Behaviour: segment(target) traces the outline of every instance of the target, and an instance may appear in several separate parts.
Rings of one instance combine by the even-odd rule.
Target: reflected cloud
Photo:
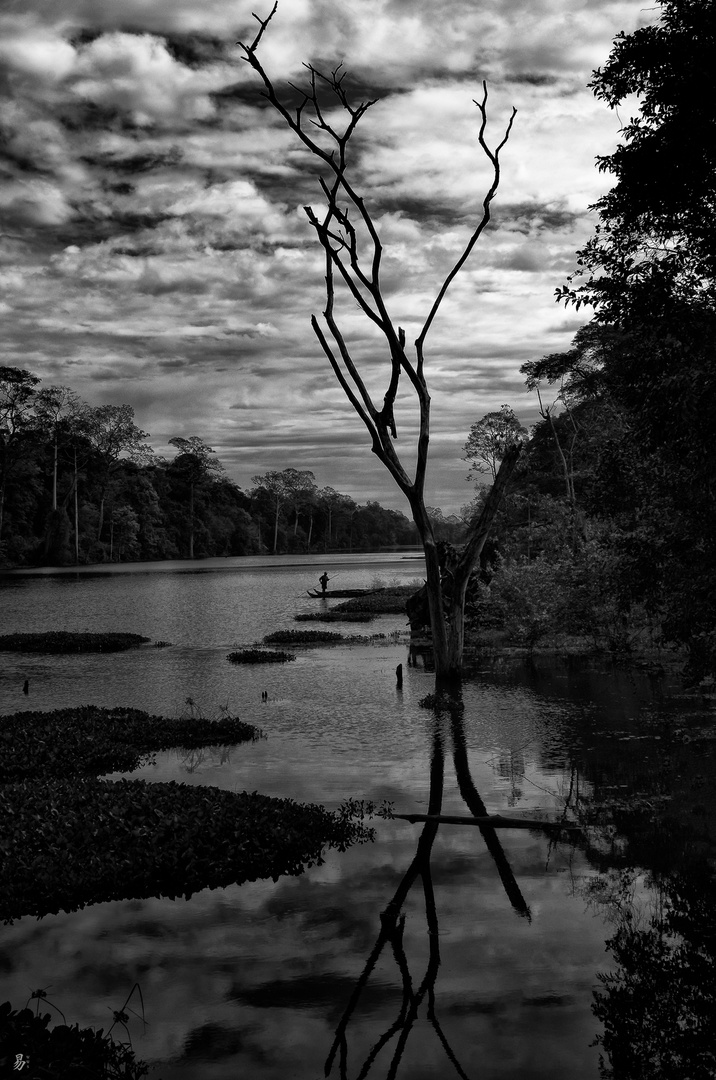
[[[330,1076],[335,1066],[341,1080],[348,1080],[349,1074],[363,1080],[389,1045],[393,1043],[386,1077],[395,1077],[422,1005],[426,1003],[426,1016],[449,1062],[461,1078],[468,1078],[454,1051],[438,1018],[436,984],[441,962],[439,921],[433,882],[432,851],[440,824],[445,782],[445,743],[451,743],[457,784],[461,796],[474,817],[487,817],[487,811],[474,783],[468,763],[464,729],[464,707],[461,691],[438,694],[435,699],[431,745],[430,776],[427,816],[418,839],[415,855],[392,897],[380,914],[380,931],[338,1024],[325,1066],[325,1076]],[[362,1010],[370,1007],[366,999],[369,988],[374,995],[377,985],[371,978],[380,958],[389,947],[399,975],[402,997],[395,1017],[373,1044],[359,1067],[349,1071],[349,1036],[353,1016],[360,1002]],[[428,961],[420,982],[413,976],[404,943],[406,916],[403,909],[414,886],[419,879],[422,887],[427,938]],[[531,920],[530,911],[514,876],[508,859],[493,827],[480,825],[479,831],[495,864],[508,901],[517,914]],[[447,884],[440,873],[440,885]],[[484,1012],[495,1011],[490,1006]]]

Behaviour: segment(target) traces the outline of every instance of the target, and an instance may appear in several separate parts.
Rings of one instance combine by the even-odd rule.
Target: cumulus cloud
[[[28,24],[28,21],[0,15],[0,68],[4,66],[8,72],[17,79],[35,81],[47,85],[55,84],[67,77],[73,69],[75,61],[75,50],[61,35],[46,27]]]
[[[0,165],[0,173],[13,176],[35,173],[48,174],[67,179],[79,179],[85,175],[85,171],[74,156],[65,132],[55,118],[41,112],[33,106],[18,100],[9,99],[0,102],[0,136],[2,140],[4,153]]]
[[[138,125],[147,125],[157,121],[205,119],[213,114],[214,106],[209,96],[210,91],[226,84],[230,75],[223,67],[199,70],[184,66],[171,56],[164,41],[147,33],[141,35],[115,32],[103,35],[80,50],[73,71],[73,90],[78,96],[95,103],[112,106],[128,111]]]
[[[68,221],[72,216],[72,210],[61,191],[51,183],[33,179],[34,180],[11,182],[0,187],[0,210],[5,223],[10,226],[33,226],[57,225]]]
[[[340,489],[398,504],[379,468],[364,469],[365,431],[351,412],[310,329],[309,316],[322,310],[324,266],[302,206],[320,201],[316,164],[261,98],[258,83],[235,43],[255,34],[255,0],[28,0],[0,13],[0,90],[7,90],[0,114],[5,152],[0,164],[0,208],[7,233],[2,253],[6,361],[69,385],[97,403],[111,391],[132,403],[141,426],[170,438],[178,418],[226,450],[227,461],[255,473],[297,461]],[[281,6],[262,43],[262,59],[290,101],[301,100],[288,82],[304,79],[303,60],[330,66],[344,60],[357,99],[378,99],[360,125],[350,163],[384,241],[382,284],[391,312],[412,340],[477,219],[492,172],[476,142],[480,116],[472,101],[489,79],[489,142],[499,141],[512,105],[518,108],[490,228],[445,300],[426,345],[436,438],[430,501],[450,511],[466,501],[458,450],[473,420],[508,400],[526,422],[535,416],[518,370],[524,360],[566,347],[580,320],[557,317],[552,295],[591,229],[587,208],[605,188],[593,159],[615,146],[619,123],[585,88],[592,67],[604,61],[613,35],[650,17],[632,0],[363,0],[293,0]],[[352,301],[341,292],[337,305],[349,342],[377,396],[385,392],[384,347]],[[407,386],[398,401],[401,440],[414,431]]]

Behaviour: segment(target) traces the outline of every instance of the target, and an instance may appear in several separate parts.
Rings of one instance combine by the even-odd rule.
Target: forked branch
[[[509,137],[515,114],[514,108],[502,141],[493,152],[484,139],[487,121],[487,89],[484,83],[482,100],[475,102],[482,115],[478,140],[493,168],[493,181],[483,201],[483,215],[457,262],[446,278],[432,306],[416,343],[416,365],[406,356],[404,330],[395,327],[386,307],[381,284],[382,243],[370,212],[346,175],[348,146],[358,124],[375,100],[352,104],[344,84],[346,76],[340,64],[327,75],[310,64],[304,65],[310,76],[306,87],[291,86],[301,94],[302,101],[292,111],[281,101],[257,54],[261,40],[278,7],[276,2],[267,17],[253,16],[260,26],[251,44],[239,43],[244,51],[244,58],[262,79],[265,96],[310,153],[322,161],[332,174],[332,181],[318,178],[327,208],[321,220],[311,206],[303,207],[328,260],[365,316],[385,334],[390,356],[390,377],[380,411],[371,401],[334,320],[327,318],[327,325],[345,369],[339,380],[344,390],[352,383],[349,400],[371,432],[373,449],[394,475],[396,459],[391,440],[398,438],[394,409],[401,371],[406,374],[419,401],[420,425],[416,471],[412,486],[412,495],[420,497],[424,483],[429,435],[429,397],[423,374],[423,347],[426,336],[450,284],[467,259],[490,218],[490,204],[498,188],[500,176],[499,154]],[[334,97],[349,121],[341,132],[329,118],[321,99],[321,87]],[[350,212],[352,206],[369,240],[368,269],[361,266],[358,233]],[[313,317],[312,327],[337,376],[339,360]],[[333,273],[327,274],[328,309],[332,312],[335,286]],[[306,125],[307,118],[312,127],[326,137],[319,143]],[[326,139],[333,149],[326,149]]]
[[[483,200],[483,211],[482,216],[466,245],[462,253],[449,272],[442,285],[415,343],[418,360],[418,372],[422,374],[424,342],[440,306],[452,282],[462,268],[489,222],[491,215],[491,204],[499,187],[501,171],[499,155],[509,139],[517,110],[513,107],[512,112],[501,141],[495,151],[491,151],[485,139],[485,134],[487,123],[487,105],[488,95],[486,83],[483,79],[483,96],[481,101],[473,100],[482,115],[478,136],[478,142],[493,167],[493,180]]]
[[[298,140],[325,169],[319,180],[324,205],[318,213],[311,205],[303,207],[325,256],[326,305],[321,322],[314,314],[311,320],[313,331],[351,405],[370,433],[371,447],[407,497],[425,550],[430,614],[437,677],[455,678],[461,664],[463,632],[447,634],[435,537],[424,499],[430,437],[430,396],[424,374],[424,343],[449,287],[466,262],[490,220],[491,206],[500,182],[500,154],[509,139],[516,113],[514,108],[499,143],[493,151],[486,139],[488,94],[485,82],[481,99],[474,101],[480,113],[478,142],[492,168],[492,180],[482,202],[482,213],[464,248],[444,280],[408,356],[405,331],[393,321],[388,309],[381,279],[383,247],[375,221],[349,175],[349,146],[359,123],[376,100],[350,103],[341,64],[326,74],[307,63],[308,80],[304,88],[293,87],[299,94],[298,105],[283,102],[256,53],[277,8],[276,2],[265,19],[253,15],[260,27],[250,44],[240,43],[245,59],[262,81],[264,95]],[[373,397],[334,314],[336,285],[341,282],[359,309],[381,333],[387,362],[387,379],[380,408]],[[416,398],[419,422],[414,469],[412,479],[396,453],[396,402],[403,374]],[[470,544],[465,558],[474,556],[476,548]],[[464,595],[460,615],[464,624]],[[462,560],[466,575],[472,569]]]

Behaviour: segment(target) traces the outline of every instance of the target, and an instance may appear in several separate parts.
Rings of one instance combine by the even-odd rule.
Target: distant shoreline
[[[150,560],[119,562],[105,562],[64,566],[24,566],[0,567],[0,577],[64,574],[99,574],[166,567],[166,571],[200,572],[207,569],[220,569],[233,561],[245,564],[253,561],[255,565],[270,565],[275,562],[283,567],[296,566],[312,567],[316,564],[338,560],[344,565],[353,561],[357,563],[367,557],[400,556],[399,561],[420,561],[425,558],[419,546],[380,549],[373,551],[347,552],[343,551],[327,552],[264,554],[198,557],[194,559]],[[289,562],[278,562],[281,560],[292,560]]]

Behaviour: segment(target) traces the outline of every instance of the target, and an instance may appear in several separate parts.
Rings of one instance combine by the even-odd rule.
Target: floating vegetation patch
[[[418,704],[421,708],[444,712],[448,715],[462,708],[460,695],[455,696],[448,690],[442,690],[435,693],[431,693],[418,700]]]
[[[59,1024],[50,1029],[51,1014],[34,1013],[28,1008],[17,1011],[6,1001],[0,1005],[0,1060],[4,1060],[9,1071],[12,1062],[12,1076],[25,1077],[24,1067],[28,1067],[30,1077],[50,1077],[54,1080],[77,1080],[81,1077],[92,1078],[121,1078],[125,1080],[139,1080],[148,1074],[148,1066],[137,1060],[129,1046],[112,1040],[109,1033],[104,1034],[103,1029],[81,1028],[77,1025]]]
[[[403,586],[395,587],[345,601],[335,606],[332,610],[333,614],[344,613],[400,614],[406,614],[406,600],[417,592],[418,588],[414,584]]]
[[[262,736],[260,730],[229,715],[215,720],[194,716],[176,719],[154,716],[140,710],[120,708],[109,709],[92,706],[86,706],[43,712],[20,712],[0,719],[0,784],[32,777],[62,777],[134,770],[150,753],[178,746],[186,748],[253,741]]]
[[[235,651],[227,655],[226,659],[233,663],[240,664],[251,664],[282,663],[296,660],[295,654],[284,651],[259,649],[250,649]]]
[[[274,632],[265,636],[263,640],[265,644],[306,644],[321,643],[342,642],[346,640],[343,635],[335,632],[320,630],[284,630]]]
[[[359,622],[363,623],[372,621],[376,617],[375,613],[365,612],[347,612],[339,613],[332,611],[320,613],[303,613],[295,616],[295,621],[304,622]]]
[[[0,635],[0,651],[10,651],[28,653],[59,653],[118,652],[137,647],[150,641],[147,637],[129,633],[79,633],[59,632],[27,633]]]
[[[336,632],[312,630],[284,630],[274,632],[266,636],[262,641],[267,644],[311,645],[316,644],[369,644],[376,640],[385,638],[385,634],[365,635],[343,635]]]
[[[419,707],[427,709],[433,709],[439,706],[440,702],[439,696],[433,692],[418,700]]]
[[[328,846],[342,851],[352,844],[373,839],[373,832],[361,823],[317,805],[296,803],[292,800],[176,783],[149,783],[139,780],[110,781],[89,778],[9,784],[0,789],[0,871],[4,885],[0,901],[0,917],[5,920],[78,909],[93,903],[132,898],[189,896],[205,887],[214,888],[256,879],[301,874],[306,867],[322,863],[322,850]]]

